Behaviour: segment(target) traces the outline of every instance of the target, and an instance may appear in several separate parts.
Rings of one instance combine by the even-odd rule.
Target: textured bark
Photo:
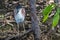
[[[31,17],[32,25],[32,29],[34,33],[35,40],[36,40],[37,37],[39,40],[40,36],[40,28],[38,24],[39,23],[36,13],[36,8],[35,3],[36,5],[36,0],[29,0],[29,2],[31,13]]]

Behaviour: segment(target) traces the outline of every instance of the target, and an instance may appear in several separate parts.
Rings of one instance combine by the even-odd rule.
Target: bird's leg
[[[25,28],[24,23],[20,23],[19,26],[20,26],[19,29],[20,32],[25,32]]]
[[[23,22],[23,27],[24,31],[22,32],[25,32],[25,30],[26,32],[25,27]]]
[[[19,24],[17,24],[17,30],[19,34]]]
[[[20,28],[19,26],[19,31],[22,32],[23,30],[23,24],[21,23],[19,24]]]

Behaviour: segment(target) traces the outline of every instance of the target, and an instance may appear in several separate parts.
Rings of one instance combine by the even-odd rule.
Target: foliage
[[[54,28],[58,23],[59,22],[59,18],[60,8],[58,6],[56,13],[53,18],[52,27],[53,30]]]
[[[48,17],[52,10],[55,6],[55,4],[51,4],[46,7],[45,8],[42,13],[43,13],[44,18],[43,16],[43,22],[45,22],[48,18]]]
[[[54,7],[58,8],[57,9],[56,12],[56,13],[53,18],[52,25],[52,29],[54,29],[54,27],[58,24],[59,20],[59,19],[60,7],[57,7],[56,6],[55,4],[51,4],[49,5],[42,11],[43,15],[43,22],[47,21],[48,18],[50,13],[51,13]]]

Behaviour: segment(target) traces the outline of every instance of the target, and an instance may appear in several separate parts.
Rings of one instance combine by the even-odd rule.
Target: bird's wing
[[[24,8],[22,8],[21,11],[23,15],[24,17],[26,13]]]

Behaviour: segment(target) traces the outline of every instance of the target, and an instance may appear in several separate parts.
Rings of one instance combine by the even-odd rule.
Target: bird
[[[25,13],[25,8],[24,8],[18,3],[15,8],[14,11],[14,17],[15,21],[17,24],[17,29],[18,33],[20,29],[21,32],[22,28],[23,28],[25,32],[25,27],[23,27],[25,17],[26,11]]]
[[[25,10],[19,3],[14,10],[14,17],[17,24],[24,22],[25,16]]]

